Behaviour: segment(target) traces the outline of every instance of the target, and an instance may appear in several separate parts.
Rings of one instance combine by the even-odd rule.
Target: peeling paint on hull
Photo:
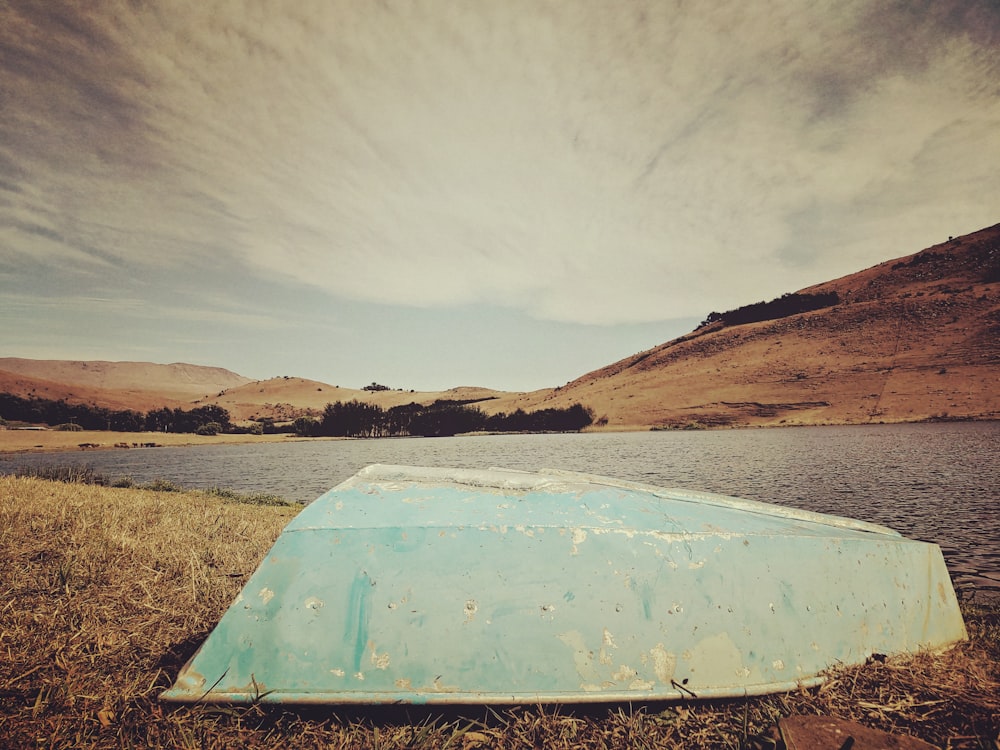
[[[663,489],[567,472],[482,471],[373,466],[323,495],[291,522],[212,633],[161,699],[184,702],[340,704],[347,703],[518,703],[685,699],[764,694],[818,683],[828,666],[862,662],[873,653],[891,654],[944,647],[967,637],[939,547],[903,538],[891,530],[857,521],[703,493]]]

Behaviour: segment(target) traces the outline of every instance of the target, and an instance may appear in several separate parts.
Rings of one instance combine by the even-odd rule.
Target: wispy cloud
[[[0,300],[0,311],[13,317],[21,317],[30,313],[42,318],[47,317],[78,320],[96,317],[108,320],[123,319],[153,320],[161,322],[170,320],[186,323],[209,323],[215,326],[237,327],[253,331],[275,330],[284,327],[287,323],[272,316],[252,311],[244,304],[242,309],[228,309],[218,306],[198,306],[155,303],[145,299],[62,295],[57,297],[45,297],[10,294]]]
[[[266,278],[323,291],[333,299],[431,309],[482,303],[516,310],[539,319],[601,325],[685,318],[814,283],[994,222],[1000,185],[1000,6],[969,0],[916,3],[870,0],[824,6],[781,0],[766,4],[459,2],[378,3],[316,0],[238,5],[188,0],[139,4],[119,0],[97,4],[6,3],[0,13],[0,261],[7,278],[76,273],[156,286],[159,278],[196,286],[203,269],[227,269],[235,283],[255,289]]]

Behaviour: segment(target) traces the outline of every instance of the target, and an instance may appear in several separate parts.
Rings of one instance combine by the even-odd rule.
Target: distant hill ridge
[[[236,420],[266,417],[285,419],[321,411],[325,403],[358,399],[382,406],[447,399],[475,399],[486,414],[585,404],[596,412],[599,430],[768,425],[840,424],[956,419],[1000,419],[1000,224],[846,276],[724,313],[712,313],[697,330],[581,376],[566,385],[522,394],[472,387],[432,393],[346,389],[296,377],[254,381],[221,368],[182,364],[50,361],[0,358],[0,391],[87,402],[119,408],[148,409],[163,405],[216,403],[228,409]]]
[[[847,276],[798,291],[799,295],[836,295],[837,304],[796,314],[729,326],[720,321],[577,378],[547,397],[555,406],[578,400],[606,416],[609,428],[838,423],[1000,418],[1000,224],[989,228]]]
[[[37,360],[9,357],[0,359],[0,371],[7,374],[6,381],[13,375],[19,376],[26,383],[31,380],[45,381],[39,384],[44,391],[49,392],[54,384],[62,384],[76,389],[104,391],[120,394],[155,394],[169,400],[184,401],[215,394],[222,390],[243,385],[252,380],[225,369],[184,363],[160,364],[145,362],[126,362],[59,360]]]

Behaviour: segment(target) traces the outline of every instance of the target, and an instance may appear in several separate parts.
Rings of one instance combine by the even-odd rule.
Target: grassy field
[[[212,628],[297,508],[246,504],[228,493],[168,492],[2,476],[0,486],[0,747],[135,747],[217,748],[240,747],[370,748],[714,748],[775,747],[763,736],[779,717],[795,714],[822,714],[855,720],[869,727],[913,735],[945,748],[1000,748],[1000,606],[964,605],[971,641],[940,655],[925,654],[835,671],[820,688],[748,700],[583,707],[546,707],[289,711],[260,708],[169,707],[156,699]]]

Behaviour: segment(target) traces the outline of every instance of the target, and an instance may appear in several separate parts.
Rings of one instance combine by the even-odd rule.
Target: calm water
[[[1000,598],[1000,423],[974,423],[606,434],[527,435],[300,442],[91,452],[0,456],[0,473],[32,465],[84,463],[114,477],[127,475],[142,483],[161,477],[191,487],[217,486],[272,493],[303,502],[311,501],[367,464],[380,463],[479,468],[494,466],[521,469],[560,468],[601,474],[659,485],[699,489],[858,518],[890,526],[908,536],[940,544],[958,588]]]

